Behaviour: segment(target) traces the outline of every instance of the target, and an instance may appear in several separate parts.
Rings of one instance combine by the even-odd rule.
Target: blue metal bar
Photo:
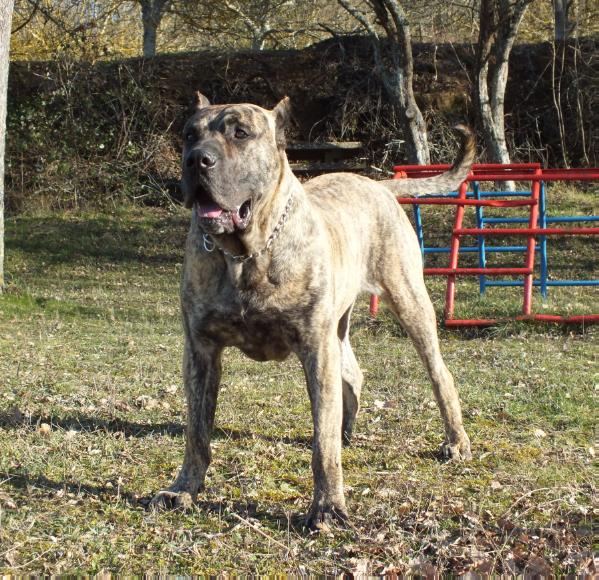
[[[549,223],[557,223],[580,222],[594,222],[599,221],[599,216],[593,216],[565,216],[547,217],[546,222]]]
[[[486,246],[485,248],[486,252],[503,252],[507,253],[514,252],[523,252],[526,250],[526,246]],[[424,253],[428,254],[439,253],[450,253],[450,247],[431,247],[424,247]],[[460,246],[459,253],[479,253],[479,246],[472,246],[464,247]],[[540,250],[539,248],[535,248],[536,252]]]
[[[599,280],[590,280],[553,280],[547,281],[547,286],[599,286]]]
[[[555,217],[546,217],[545,223],[563,223],[594,222],[599,221],[599,216],[557,216]],[[528,223],[528,219],[524,218],[510,217],[488,217],[484,218],[484,223]]]
[[[485,239],[482,235],[477,237],[477,244],[479,249],[478,256],[479,267],[484,268],[486,267]],[[475,209],[477,228],[484,228],[483,213],[483,206],[476,206]],[[486,275],[479,275],[479,294],[482,295],[486,292]],[[479,200],[481,199],[480,190],[480,186],[478,182],[473,182],[472,185],[473,191],[475,198]]]
[[[527,191],[507,191],[503,192],[497,191],[481,191],[481,197],[531,197],[531,191],[529,190]]]
[[[480,194],[482,198],[491,197],[530,197],[531,193],[530,191],[508,191],[504,192],[496,191],[481,191]],[[444,194],[423,194],[416,196],[417,199],[438,198],[458,198],[458,192],[451,192]],[[467,199],[474,199],[474,191],[467,191]]]
[[[599,280],[550,280],[546,282],[547,286],[599,286]],[[499,280],[487,280],[487,286],[522,286],[524,281]],[[541,286],[541,280],[537,280],[533,282],[533,286]]]
[[[416,232],[419,244],[421,251],[422,260],[424,266],[425,254],[424,237],[422,220],[420,206],[416,204],[417,205],[413,205],[413,212]]]
[[[543,234],[540,238],[541,255],[540,253],[540,283],[541,293],[543,301],[546,301],[548,296],[548,265],[547,242],[547,236]],[[546,210],[546,191],[545,184],[542,180],[540,184],[539,210],[540,226],[542,228],[546,228],[548,220]]]
[[[509,217],[488,217],[483,219],[485,223],[529,223],[529,218]]]

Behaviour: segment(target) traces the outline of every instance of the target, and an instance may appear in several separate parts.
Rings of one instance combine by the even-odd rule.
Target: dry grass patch
[[[135,208],[107,216],[66,214],[22,217],[7,221],[8,290],[0,299],[0,372],[3,396],[0,400],[0,569],[7,573],[168,572],[172,573],[267,572],[380,574],[384,573],[493,572],[565,573],[591,571],[591,526],[593,517],[595,396],[598,383],[597,328],[564,330],[558,327],[511,325],[479,333],[441,332],[442,350],[458,380],[475,459],[467,464],[441,463],[435,454],[442,437],[441,423],[425,373],[411,344],[384,309],[376,323],[368,320],[366,300],[356,310],[353,337],[356,354],[365,371],[366,387],[354,445],[343,454],[351,528],[329,534],[307,535],[300,524],[311,497],[309,408],[301,368],[293,358],[282,364],[256,364],[235,351],[227,352],[206,492],[190,512],[154,513],[146,510],[149,498],[172,479],[182,459],[184,414],[179,372],[182,345],[177,294],[187,218],[183,213]],[[551,293],[552,307],[565,308],[575,298],[586,306],[587,295],[567,290]],[[469,315],[485,307],[470,285],[459,300]],[[432,283],[436,305],[442,307],[441,285]],[[496,293],[488,297],[503,305]]]

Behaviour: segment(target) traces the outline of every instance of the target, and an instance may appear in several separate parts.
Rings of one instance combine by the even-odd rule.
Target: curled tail
[[[475,140],[474,135],[470,128],[465,125],[459,124],[453,128],[460,133],[461,141],[460,151],[451,169],[439,175],[423,178],[411,178],[384,180],[380,182],[395,194],[416,195],[434,193],[446,193],[457,190],[470,171],[475,155]]]

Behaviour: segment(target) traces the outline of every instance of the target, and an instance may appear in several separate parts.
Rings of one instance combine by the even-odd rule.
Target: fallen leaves
[[[41,435],[45,437],[48,437],[52,432],[52,428],[50,424],[44,422],[39,425],[37,432]]]
[[[149,411],[158,409],[162,409],[166,410],[170,409],[170,404],[165,401],[161,401],[148,395],[139,395],[135,400],[135,404],[138,408]]]
[[[0,508],[6,509],[10,509],[12,510],[17,509],[17,506],[13,499],[6,493],[0,491]]]

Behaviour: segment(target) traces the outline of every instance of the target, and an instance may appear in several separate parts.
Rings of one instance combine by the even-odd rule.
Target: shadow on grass
[[[76,220],[72,218],[67,219],[57,216],[40,218],[30,217],[21,217],[7,224],[6,246],[8,251],[20,251],[36,256],[36,261],[43,261],[49,264],[74,263],[90,258],[113,262],[142,262],[148,264],[157,264],[173,262],[181,259],[188,222],[179,216],[170,216],[150,222],[139,222],[125,221],[109,216]]]
[[[510,320],[510,316],[520,315],[519,311],[515,310],[512,314],[506,316],[504,321],[500,315],[496,317],[500,320],[497,324],[486,327],[467,326],[459,327],[443,327],[442,314],[438,314],[438,324],[440,337],[454,336],[464,341],[493,340],[499,338],[505,338],[540,335],[546,336],[550,334],[554,336],[583,336],[588,331],[588,327],[577,323],[546,324],[529,321],[522,321]],[[407,333],[396,320],[390,320],[385,314],[379,318],[373,318],[366,314],[356,315],[352,327],[352,331],[361,330],[373,336],[383,333],[391,333],[392,338],[408,338]],[[485,318],[494,318],[492,313],[482,317]]]
[[[37,296],[24,292],[18,290],[14,291],[9,287],[2,297],[3,314],[7,316],[22,315],[30,315],[34,312],[43,312],[45,316],[49,317],[55,315],[63,317],[97,319],[104,319],[108,316],[106,308],[84,304],[71,300],[60,300],[41,296]],[[144,320],[148,320],[150,317],[146,312]],[[127,312],[128,319],[132,319],[132,314]]]
[[[228,428],[222,428],[216,427],[211,438],[216,439],[229,439],[233,440],[256,439],[262,440],[271,443],[282,443],[310,449],[312,445],[312,440],[310,437],[294,436],[277,436],[267,435],[260,433],[256,433],[246,430],[240,430]]]
[[[181,437],[185,431],[184,425],[175,422],[157,423],[141,423],[118,419],[106,419],[80,414],[72,416],[58,417],[46,417],[39,415],[33,415],[27,418],[27,424],[36,425],[47,423],[58,429],[91,432],[121,433],[126,437],[142,438],[152,435],[163,435],[171,437]],[[257,433],[247,430],[217,427],[213,430],[212,439],[221,440],[232,440],[236,441],[257,439],[273,443],[281,443],[309,448],[311,447],[311,437],[276,436]],[[25,423],[21,420],[15,420],[14,414],[7,412],[0,412],[0,428],[6,429],[19,427]]]
[[[0,472],[0,485],[6,485],[18,490],[25,490],[28,496],[36,495],[36,490],[43,495],[49,495],[55,500],[57,492],[81,497],[90,496],[103,501],[111,503],[122,502],[135,509],[151,510],[150,505],[153,496],[140,496],[134,492],[118,487],[110,487],[65,480],[61,481],[52,480],[44,475],[31,475],[23,473]],[[226,518],[230,514],[237,515],[236,519],[230,518],[231,528],[239,523],[238,518],[246,519],[251,518],[279,529],[291,528],[298,533],[304,532],[304,517],[299,514],[283,513],[272,513],[260,510],[255,502],[234,501],[220,500],[214,501],[198,498],[191,509],[196,509],[201,512]],[[169,511],[182,511],[180,508]]]
[[[16,489],[21,489],[31,491],[31,488],[39,488],[43,490],[51,490],[53,493],[61,491],[72,494],[78,495],[85,494],[100,498],[109,498],[115,500],[121,500],[133,506],[141,504],[138,498],[134,493],[125,491],[120,488],[115,489],[104,486],[85,484],[79,482],[67,481],[54,481],[43,475],[32,476],[21,473],[14,473],[0,472],[0,478],[4,485],[9,485]]]
[[[0,428],[6,429],[19,427],[25,425],[38,425],[42,423],[47,423],[58,429],[92,432],[121,433],[127,437],[145,437],[151,435],[164,435],[176,437],[184,434],[184,427],[177,423],[165,423],[147,424],[118,419],[104,419],[80,414],[62,417],[34,415],[29,416],[24,420],[17,420],[14,415],[9,412],[0,412]]]

